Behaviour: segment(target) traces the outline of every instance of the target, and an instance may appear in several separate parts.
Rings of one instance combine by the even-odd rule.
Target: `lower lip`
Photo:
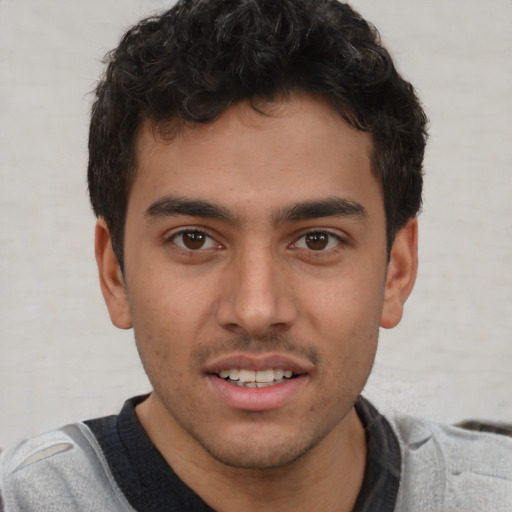
[[[217,396],[228,406],[235,409],[247,411],[266,411],[280,408],[290,402],[302,389],[305,385],[308,379],[306,375],[301,375],[278,384],[260,388],[248,388],[235,385],[215,375],[208,375],[207,378]]]

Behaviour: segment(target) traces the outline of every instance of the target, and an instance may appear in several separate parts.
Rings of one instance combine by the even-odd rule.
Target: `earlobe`
[[[381,318],[381,326],[385,328],[391,328],[396,326],[401,320],[404,305],[414,286],[417,272],[418,260],[417,252],[418,246],[418,226],[417,219],[413,218],[408,221],[406,225],[397,232],[391,251],[390,260],[388,266],[384,295],[384,303]]]
[[[95,233],[95,255],[99,273],[100,285],[103,296],[107,306],[112,323],[117,327],[123,329],[130,329],[132,325],[127,295],[124,280],[118,260],[113,250],[110,232],[103,218],[99,218],[96,224]]]

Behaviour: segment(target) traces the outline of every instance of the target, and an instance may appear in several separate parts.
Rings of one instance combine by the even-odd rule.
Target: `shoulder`
[[[88,427],[80,422],[25,441],[13,449],[2,453],[0,460],[0,492],[4,502],[5,512],[30,511],[74,512],[91,511],[133,511],[117,488],[99,447]]]
[[[407,416],[397,416],[389,420],[399,440],[402,457],[402,473],[398,511],[414,510],[444,512],[473,512],[484,511],[503,512],[512,510],[512,438],[501,435],[472,431]]]

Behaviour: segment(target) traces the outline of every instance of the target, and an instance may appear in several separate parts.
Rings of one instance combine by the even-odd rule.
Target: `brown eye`
[[[317,251],[325,249],[329,243],[329,234],[321,232],[317,232],[313,233],[305,234],[305,244],[309,249]]]
[[[185,246],[189,249],[193,250],[197,250],[202,248],[204,244],[207,236],[203,233],[194,231],[192,232],[187,232],[182,235],[182,239]]]
[[[191,251],[198,251],[202,249],[209,249],[218,246],[214,239],[212,238],[204,232],[196,230],[186,230],[188,231],[183,231],[174,235],[173,240],[175,244],[183,249]]]
[[[323,251],[327,251],[343,244],[343,239],[339,236],[333,233],[326,231],[312,231],[301,236],[294,244],[292,248],[319,252]]]

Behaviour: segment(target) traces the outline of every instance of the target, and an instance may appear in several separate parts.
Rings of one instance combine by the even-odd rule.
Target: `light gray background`
[[[111,326],[98,287],[93,252],[93,216],[87,203],[85,175],[89,94],[101,69],[100,60],[107,50],[114,46],[125,27],[169,2],[153,0],[90,0],[78,3],[65,0],[0,0],[0,318],[0,445],[8,445],[23,437],[75,420],[117,412],[126,397],[149,390],[135,350],[132,333],[119,331]],[[357,0],[352,4],[377,25],[404,75],[415,84],[427,108],[432,127],[428,152],[424,212],[421,216],[420,269],[416,289],[406,308],[405,318],[398,328],[382,334],[376,365],[366,393],[385,409],[394,408],[444,421],[473,417],[512,421],[512,4],[508,0]]]

